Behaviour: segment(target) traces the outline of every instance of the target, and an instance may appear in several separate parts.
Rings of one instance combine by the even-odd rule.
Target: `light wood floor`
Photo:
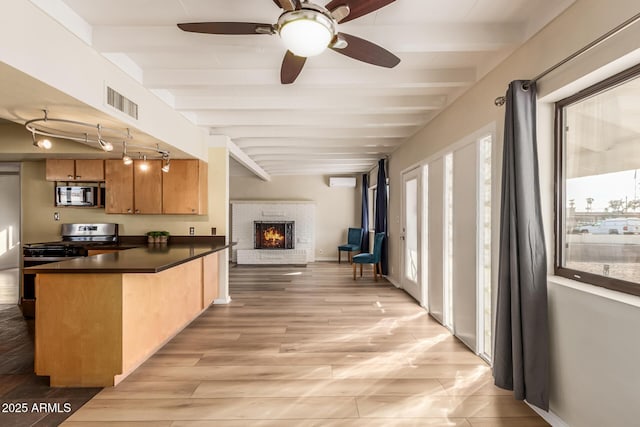
[[[548,425],[528,407],[492,385],[489,367],[433,320],[410,297],[384,280],[374,282],[370,274],[353,282],[350,264],[316,263],[305,268],[283,267],[236,267],[230,269],[232,304],[225,306],[213,306],[117,387],[104,390],[70,417],[64,425],[71,427],[90,426],[152,426],[156,427],[201,426],[480,426],[528,427]]]

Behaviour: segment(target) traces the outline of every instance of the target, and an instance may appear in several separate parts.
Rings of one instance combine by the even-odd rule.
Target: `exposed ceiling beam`
[[[349,138],[347,137],[362,138],[370,137],[375,138],[387,137],[394,138],[401,138],[413,135],[419,128],[414,126],[404,127],[395,126],[379,128],[346,128],[342,129],[318,127],[273,126],[269,127],[258,126],[254,127],[240,126],[212,128],[211,135],[226,135],[233,139],[239,137],[268,137],[277,138],[294,137],[321,140],[325,138],[338,137]]]
[[[358,173],[364,173],[370,170],[378,161],[374,161],[365,165],[349,165],[342,167],[318,167],[310,166],[298,167],[294,165],[288,165],[278,168],[270,168],[269,173],[273,175],[332,175],[352,175]]]
[[[277,84],[273,85],[254,85],[250,86],[240,85],[233,85],[211,87],[195,85],[191,86],[169,87],[167,88],[175,98],[184,97],[228,97],[249,96],[257,98],[292,96],[301,97],[310,97],[333,96],[337,98],[344,94],[347,89],[343,84],[331,85],[319,82],[311,86],[307,86],[295,84],[290,86]],[[409,96],[442,95],[446,88],[438,87],[382,87],[376,89],[375,95],[381,97],[391,96],[396,97]],[[353,85],[348,88],[349,96],[372,96],[371,88]]]
[[[183,97],[175,99],[175,108],[180,111],[208,110],[212,109],[225,110],[291,110],[302,109],[306,111],[313,110],[355,110],[355,112],[382,111],[419,111],[438,110],[444,107],[446,100],[446,96],[421,96],[387,97],[364,96],[360,97],[345,97],[339,100],[325,97],[314,99],[310,99],[303,97],[262,98],[228,97],[209,98],[197,97]]]
[[[234,143],[244,150],[249,147],[269,147],[273,146],[284,147],[317,147],[321,148],[336,147],[366,147],[370,148],[389,147],[397,148],[404,140],[404,137],[387,138],[378,137],[376,138],[348,137],[337,135],[339,136],[327,136],[314,138],[278,137],[274,138],[262,137],[255,137],[251,138],[243,137],[233,138]]]
[[[281,161],[286,159],[288,161],[294,160],[304,162],[311,159],[315,162],[320,160],[329,162],[332,161],[338,163],[346,161],[354,162],[361,161],[367,161],[379,157],[379,153],[360,153],[340,154],[298,153],[299,154],[273,152],[269,154],[251,155],[251,157],[257,162],[264,164],[269,161]]]
[[[455,87],[469,85],[476,81],[476,72],[475,68],[423,69],[408,70],[401,68],[389,69],[365,65],[367,70],[364,74],[361,68],[327,69],[305,68],[296,81],[296,86],[314,86],[337,85],[350,87],[354,85],[362,87],[382,88],[423,87]],[[195,85],[219,86],[234,85],[246,85],[244,86],[279,84],[279,69],[223,69],[219,70],[203,69],[151,69],[144,72],[144,85],[151,89],[173,87],[187,87]]]
[[[355,110],[351,110],[352,114],[348,112],[317,112],[313,114],[297,110],[254,110],[228,111],[217,110],[199,112],[195,113],[197,125],[210,127],[231,126],[255,126],[259,125],[270,126],[283,126],[293,124],[297,125],[314,126],[320,123],[328,123],[336,127],[358,127],[371,126],[376,127],[393,125],[398,126],[417,126],[425,124],[435,113],[404,113],[388,112],[384,114],[377,113],[371,114],[361,114]]]

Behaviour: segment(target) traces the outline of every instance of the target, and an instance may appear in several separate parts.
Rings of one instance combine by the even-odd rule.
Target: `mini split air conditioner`
[[[354,177],[329,177],[329,186],[332,187],[338,187],[355,188],[356,186],[356,178]]]

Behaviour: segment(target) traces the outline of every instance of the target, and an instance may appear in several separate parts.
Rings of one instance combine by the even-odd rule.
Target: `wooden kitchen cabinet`
[[[112,214],[130,214],[134,213],[133,177],[133,165],[125,165],[122,160],[105,160],[105,213]]]
[[[76,180],[89,181],[104,181],[105,177],[104,172],[104,160],[100,159],[84,159],[80,160],[75,160],[75,172]]]
[[[133,164],[134,168],[134,212],[138,214],[162,214],[162,190],[164,174],[161,170],[162,164],[162,160],[135,160]],[[148,166],[147,170],[141,170],[140,165],[145,162]]]
[[[46,181],[56,181],[75,180],[75,161],[67,159],[46,159]]]
[[[207,213],[208,202],[207,193],[208,168],[207,163],[200,160],[171,160],[169,173],[163,173],[162,192],[163,214],[182,214],[203,215]]]
[[[106,160],[105,176],[106,188],[105,213],[112,214],[162,214],[162,188],[163,174],[161,170],[162,160],[135,160],[132,165],[126,165],[120,160]],[[140,169],[141,163],[147,163],[147,170]]]
[[[46,180],[51,181],[80,181],[84,182],[95,181],[105,181],[105,171],[104,160],[100,159],[80,159],[76,160],[70,159],[46,159]]]

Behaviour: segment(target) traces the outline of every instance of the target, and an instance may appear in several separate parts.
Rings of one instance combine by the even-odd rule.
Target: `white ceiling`
[[[367,171],[378,160],[415,133],[476,81],[575,0],[535,0],[535,11],[530,0],[399,0],[373,13],[339,26],[339,31],[370,40],[396,54],[402,61],[396,68],[386,69],[356,61],[331,51],[309,59],[294,85],[280,85],[280,67],[285,50],[278,36],[257,35],[229,36],[184,33],[175,26],[180,22],[222,21],[275,23],[281,11],[271,0],[163,0],[62,0],[88,24],[92,46],[138,78],[144,86],[156,92],[195,123],[208,129],[210,134],[225,134],[270,175],[323,174],[347,174]]]

